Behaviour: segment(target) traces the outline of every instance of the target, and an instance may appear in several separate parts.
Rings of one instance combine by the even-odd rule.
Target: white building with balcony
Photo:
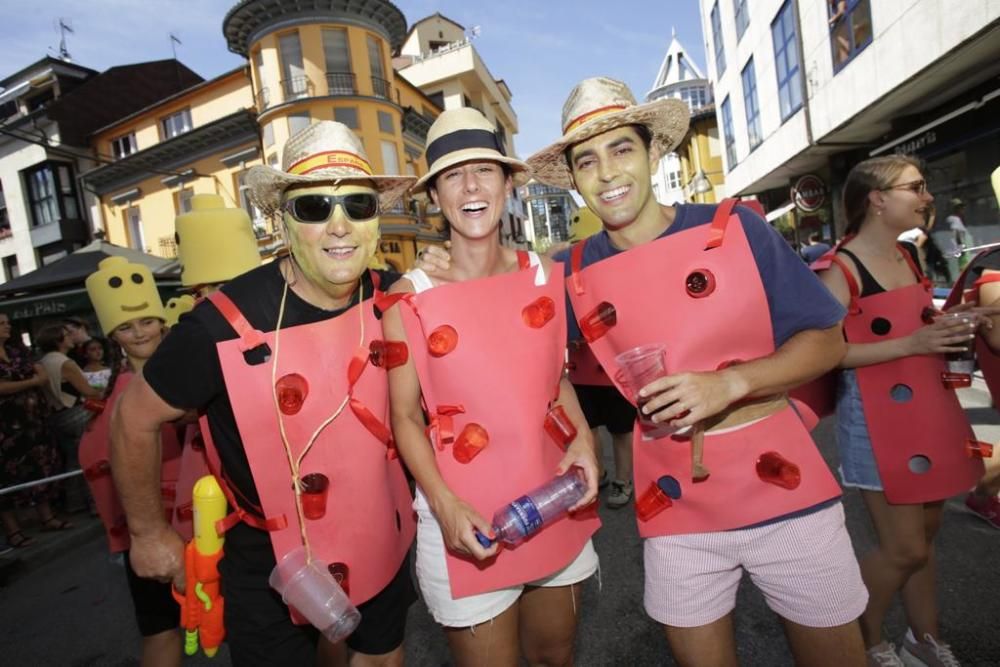
[[[646,101],[650,102],[668,97],[684,100],[693,114],[713,103],[711,83],[691,57],[673,32],[667,52],[662,62],[652,88],[646,95]],[[682,170],[681,161],[677,153],[672,152],[661,159],[653,176],[653,192],[659,203],[669,205],[687,200],[685,187],[690,184],[682,182]]]
[[[725,148],[726,190],[733,195],[758,195],[769,209],[787,208],[795,214],[794,228],[819,228],[832,237],[841,229],[839,191],[850,167],[867,157],[894,152],[913,153],[926,161],[925,173],[940,210],[947,210],[948,200],[956,196],[968,201],[967,224],[1000,223],[988,180],[1000,151],[1000,2],[992,0],[918,0],[821,2],[794,0],[699,0],[708,58],[708,72],[714,83],[718,120]],[[792,207],[790,189],[805,175],[817,176],[825,185],[824,202],[815,212]]]

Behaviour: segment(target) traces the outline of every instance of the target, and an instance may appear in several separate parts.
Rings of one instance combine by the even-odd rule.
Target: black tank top
[[[838,252],[843,253],[852,259],[856,266],[860,277],[860,297],[862,298],[885,292],[886,291],[875,279],[855,254],[845,248],[839,248]]]

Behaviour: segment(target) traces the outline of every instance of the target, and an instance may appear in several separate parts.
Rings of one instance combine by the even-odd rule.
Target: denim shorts
[[[837,432],[837,441],[841,464],[839,470],[843,486],[875,491],[883,490],[868,431],[855,369],[845,369],[839,374],[837,390]]]

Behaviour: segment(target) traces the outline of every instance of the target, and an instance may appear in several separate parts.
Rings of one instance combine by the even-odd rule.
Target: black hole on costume
[[[243,353],[243,357],[247,364],[253,366],[262,364],[267,362],[271,355],[271,348],[265,343]]]
[[[694,272],[689,274],[686,280],[686,286],[689,291],[696,294],[699,294],[705,291],[708,287],[709,281],[707,276],[701,272]]]
[[[905,403],[910,401],[913,396],[913,392],[912,388],[904,384],[895,384],[890,390],[890,396],[893,401],[899,403]]]
[[[401,532],[401,518],[398,510],[396,511],[395,512],[395,520],[397,531],[397,532]]]
[[[889,333],[892,327],[891,322],[884,318],[879,317],[872,320],[870,327],[873,333],[877,335],[883,336]]]
[[[109,279],[108,283],[111,288],[116,288],[120,287],[123,283],[122,279],[118,276],[114,276]]]
[[[142,284],[144,279],[142,275],[137,273],[132,273],[131,278],[132,282],[136,284]]]
[[[910,458],[908,462],[908,467],[911,472],[915,474],[926,474],[930,470],[932,463],[928,457],[924,455],[915,455]]]

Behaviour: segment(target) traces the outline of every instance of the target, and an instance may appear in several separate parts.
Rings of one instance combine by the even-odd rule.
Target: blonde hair
[[[845,235],[857,234],[866,218],[870,202],[868,196],[870,192],[890,187],[908,165],[922,171],[922,163],[914,156],[900,154],[873,158],[860,162],[852,168],[847,177],[843,191],[843,204],[847,221]]]

